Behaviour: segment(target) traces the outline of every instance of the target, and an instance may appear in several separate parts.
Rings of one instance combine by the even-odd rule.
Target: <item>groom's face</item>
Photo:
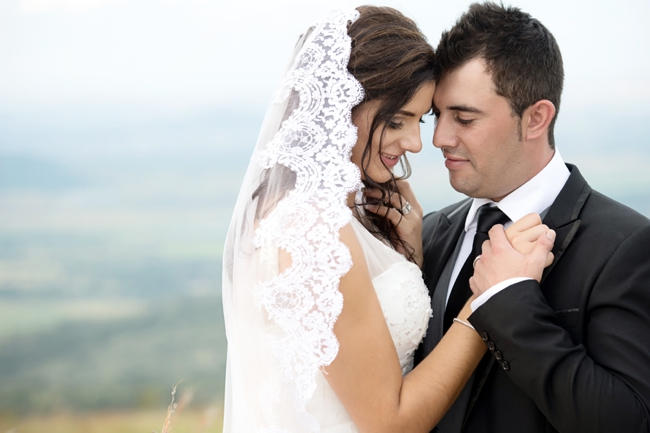
[[[434,108],[437,118],[433,140],[434,146],[442,150],[452,187],[458,191],[472,197],[482,197],[498,201],[525,182],[527,178],[527,158],[521,138],[520,118],[513,113],[507,99],[497,94],[490,74],[487,70],[485,61],[481,58],[475,58],[445,75],[436,86],[434,97]]]

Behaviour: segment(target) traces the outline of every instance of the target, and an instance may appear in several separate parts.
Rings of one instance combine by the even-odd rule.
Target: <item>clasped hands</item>
[[[525,216],[504,230],[503,225],[495,225],[488,231],[489,239],[482,244],[482,253],[474,263],[474,274],[470,279],[470,288],[476,297],[491,287],[505,280],[518,277],[535,279],[539,282],[545,267],[550,266],[554,258],[552,251],[555,239],[555,232],[542,223],[539,215],[534,213]]]
[[[476,297],[496,284],[511,278],[531,278],[540,281],[543,269],[551,264],[554,258],[551,251],[555,240],[555,232],[543,224],[539,215],[532,212],[512,224],[505,231],[502,225],[495,225],[488,233],[491,238],[483,243],[481,256],[474,264],[474,273],[469,282],[472,291]],[[413,248],[413,257],[420,267],[423,261],[421,235],[423,210],[407,181],[397,180],[399,193],[392,193],[385,204],[368,204],[364,206],[367,211],[384,216],[393,223],[400,237]],[[364,191],[365,196],[375,200],[386,199],[379,190],[370,188]],[[407,215],[398,210],[403,207],[406,202],[412,206],[412,210]]]

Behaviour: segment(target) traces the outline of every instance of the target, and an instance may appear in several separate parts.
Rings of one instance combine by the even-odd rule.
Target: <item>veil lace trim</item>
[[[228,342],[224,432],[315,432],[321,429],[307,407],[317,387],[318,373],[338,355],[339,345],[333,329],[344,304],[339,288],[340,279],[353,266],[350,252],[339,238],[339,232],[353,217],[346,204],[348,195],[361,188],[360,171],[349,159],[357,138],[357,130],[351,119],[351,112],[364,98],[363,86],[347,71],[352,42],[347,33],[348,24],[358,18],[358,10],[334,13],[308,30],[299,41],[279,92],[268,111],[236,204],[224,249],[222,295]],[[280,263],[285,254],[291,260],[282,271]]]
[[[363,98],[364,92],[360,84],[347,70],[351,47],[346,23],[357,18],[358,12],[349,13],[338,13],[325,22],[315,25],[286,78],[277,100],[284,101],[296,92],[299,101],[268,145],[261,162],[263,168],[271,168],[277,164],[287,167],[296,174],[295,186],[260,223],[255,233],[255,246],[272,244],[288,252],[291,257],[291,266],[281,274],[259,285],[258,293],[269,318],[282,329],[283,335],[275,344],[275,355],[283,364],[285,377],[295,383],[301,401],[308,401],[316,386],[315,376],[320,368],[329,365],[335,358],[340,347],[332,329],[342,309],[343,299],[338,289],[340,279],[352,266],[349,250],[339,241],[338,232],[353,217],[345,204],[349,193],[361,187],[359,168],[350,161],[350,153],[357,140],[357,130],[351,120],[351,111]]]

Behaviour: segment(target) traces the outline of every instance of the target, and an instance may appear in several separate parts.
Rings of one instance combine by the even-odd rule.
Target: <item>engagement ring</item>
[[[401,209],[401,213],[404,215],[408,215],[411,212],[412,208],[411,204],[407,201],[406,201],[404,205]]]

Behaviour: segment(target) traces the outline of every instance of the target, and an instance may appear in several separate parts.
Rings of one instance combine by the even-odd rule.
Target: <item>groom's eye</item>
[[[474,120],[475,119],[469,119],[463,118],[459,116],[456,116],[456,121],[462,125],[467,125],[471,124]]]

